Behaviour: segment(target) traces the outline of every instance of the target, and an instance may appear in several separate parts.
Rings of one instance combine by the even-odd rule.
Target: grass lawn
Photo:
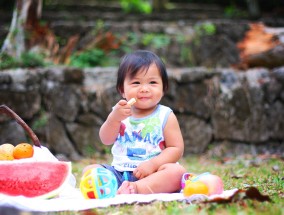
[[[194,214],[253,214],[284,215],[284,170],[283,159],[275,156],[263,156],[253,157],[248,155],[238,157],[229,159],[214,159],[203,156],[194,156],[186,157],[181,160],[181,164],[185,166],[188,172],[193,172],[199,174],[205,172],[210,172],[219,176],[223,179],[225,190],[236,188],[242,189],[246,189],[251,186],[255,187],[260,191],[262,195],[268,195],[272,202],[261,202],[256,200],[248,199],[237,200],[231,203],[226,203],[188,204],[181,202],[154,202],[150,204],[137,205],[139,204],[115,206],[104,208],[94,209],[86,211],[70,212],[61,212],[55,213],[62,215],[73,214],[88,215],[111,214],[119,215],[122,214],[137,214],[141,215],[146,214]],[[109,162],[109,157],[98,159],[87,159],[79,162],[73,163],[73,172],[77,180],[77,184],[79,184],[82,170],[85,166],[91,163]]]

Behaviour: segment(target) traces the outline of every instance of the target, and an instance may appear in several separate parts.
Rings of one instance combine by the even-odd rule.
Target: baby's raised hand
[[[124,100],[120,100],[114,107],[109,117],[114,120],[117,121],[121,121],[130,116],[131,116],[131,105],[126,102],[128,101]]]

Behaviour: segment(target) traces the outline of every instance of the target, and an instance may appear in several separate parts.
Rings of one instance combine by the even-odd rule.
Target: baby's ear
[[[123,91],[120,91],[120,96],[121,94],[122,98],[126,99],[125,94]]]

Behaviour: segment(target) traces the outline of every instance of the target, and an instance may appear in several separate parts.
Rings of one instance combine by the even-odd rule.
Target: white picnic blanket
[[[70,187],[62,192],[59,197],[51,199],[32,199],[21,196],[17,197],[9,197],[0,195],[0,207],[2,206],[15,207],[22,210],[29,211],[51,212],[60,211],[77,211],[90,209],[95,208],[102,208],[111,206],[116,205],[131,204],[138,203],[150,203],[154,201],[185,201],[188,203],[199,203],[206,200],[211,200],[217,197],[221,197],[226,199],[233,195],[237,190],[237,189],[225,191],[222,194],[218,195],[207,196],[203,195],[192,195],[191,197],[185,198],[182,193],[173,193],[149,194],[145,195],[141,194],[125,194],[117,195],[113,198],[101,199],[84,199],[79,189]]]
[[[196,203],[208,200],[212,200],[215,198],[219,198],[227,199],[234,195],[238,190],[236,189],[225,191],[222,194],[218,195],[207,196],[203,195],[193,195],[188,198],[184,197],[182,193],[173,193],[149,194],[145,195],[141,194],[125,194],[117,195],[113,198],[101,199],[85,199],[82,194],[78,187],[76,189],[76,182],[75,178],[72,174],[69,179],[69,182],[57,197],[51,199],[47,199],[29,198],[22,196],[16,196],[16,197],[0,194],[0,206],[15,207],[21,210],[30,211],[50,212],[55,211],[76,211],[85,210],[93,208],[102,208],[114,205],[128,204],[139,203],[150,203],[154,201],[185,201],[188,203]],[[37,147],[34,147],[34,157],[29,159],[36,161],[48,161],[57,160],[53,155],[47,148],[42,146],[41,148]]]

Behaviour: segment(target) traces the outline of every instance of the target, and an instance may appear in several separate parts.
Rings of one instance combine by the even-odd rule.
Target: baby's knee
[[[169,166],[168,173],[168,177],[172,179],[171,180],[172,184],[175,184],[177,190],[181,189],[181,182],[183,174],[186,173],[186,170],[182,165],[178,164],[173,164]]]
[[[178,164],[174,164],[174,166],[172,167],[176,174],[180,175],[181,177],[185,172],[186,174],[186,170],[182,165]]]
[[[162,169],[167,169],[168,172],[179,177],[180,176],[182,176],[186,171],[186,169],[181,165],[177,163],[168,163],[170,164],[166,164],[162,166]]]

